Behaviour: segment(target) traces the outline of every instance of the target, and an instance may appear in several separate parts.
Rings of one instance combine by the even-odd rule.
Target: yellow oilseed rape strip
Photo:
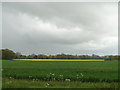
[[[104,59],[12,59],[14,60],[18,60],[31,61],[104,61]]]

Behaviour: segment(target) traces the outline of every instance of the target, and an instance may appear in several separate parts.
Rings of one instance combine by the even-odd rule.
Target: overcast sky
[[[2,48],[7,48],[11,49],[16,52],[20,52],[27,55],[30,54],[57,54],[61,53],[70,54],[93,54],[103,55],[118,54],[118,8],[117,3],[86,3],[79,2],[74,3],[70,2],[64,3],[60,2],[56,3],[52,2],[45,2],[47,3],[40,2],[32,3],[34,2],[19,3],[21,2],[11,3],[5,2],[2,4],[3,12],[2,25],[3,31],[3,44]]]

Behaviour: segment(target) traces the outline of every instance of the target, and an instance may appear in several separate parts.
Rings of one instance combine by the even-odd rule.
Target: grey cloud
[[[59,20],[59,17],[61,21],[61,19],[71,22],[73,25],[73,23],[77,24],[76,23],[80,25],[80,24],[87,25],[93,24],[88,22],[90,21],[94,22],[93,23],[98,20],[97,18],[99,17],[99,13],[101,13],[101,7],[107,5],[107,2],[106,4],[104,3],[45,3],[41,2],[39,3],[3,3],[4,8],[5,7],[9,7],[13,9],[18,11],[19,12],[27,13],[38,16],[38,17],[43,19],[46,20],[52,19],[54,20],[58,18]],[[65,22],[61,22],[61,24],[63,23]],[[108,5],[110,4],[109,2]]]
[[[75,54],[82,54],[80,53],[87,54],[95,53],[100,54],[116,54],[117,52],[117,29],[117,17],[116,19],[117,13],[117,4],[115,3],[62,3],[3,3],[3,48],[10,48],[16,50],[14,51],[19,51],[25,54],[38,53],[40,52],[46,54],[66,53]],[[116,23],[113,26],[112,23]],[[94,49],[89,49],[89,48],[93,48]]]

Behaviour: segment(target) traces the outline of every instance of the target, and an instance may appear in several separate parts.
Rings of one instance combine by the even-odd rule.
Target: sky
[[[0,1],[0,48],[2,48],[2,3]]]
[[[2,48],[7,48],[12,50],[16,52],[21,52],[21,53],[26,55],[33,54],[44,54],[51,55],[63,53],[67,54],[80,55],[84,54],[84,55],[88,54],[89,55],[93,54],[102,55],[117,55],[118,53],[118,3],[107,3],[98,2],[100,3],[88,2],[84,2],[86,3],[80,2],[5,2],[3,3],[2,4]]]

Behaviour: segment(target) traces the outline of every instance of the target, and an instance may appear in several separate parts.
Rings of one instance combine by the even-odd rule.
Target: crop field
[[[61,61],[42,61],[16,60],[3,60],[2,62],[3,68],[2,72],[3,78],[3,88],[17,88],[24,87],[22,88],[28,87],[32,86],[30,85],[32,84],[34,88],[46,87],[46,83],[47,85],[47,87],[55,87],[62,88],[64,87],[69,88],[73,87],[75,88],[80,87],[96,88],[101,86],[103,88],[107,87],[108,88],[113,87],[111,88],[116,88],[118,83],[118,61],[84,61]],[[23,84],[18,84],[21,83]]]
[[[104,61],[104,59],[14,59],[12,60],[17,60],[30,61]]]

